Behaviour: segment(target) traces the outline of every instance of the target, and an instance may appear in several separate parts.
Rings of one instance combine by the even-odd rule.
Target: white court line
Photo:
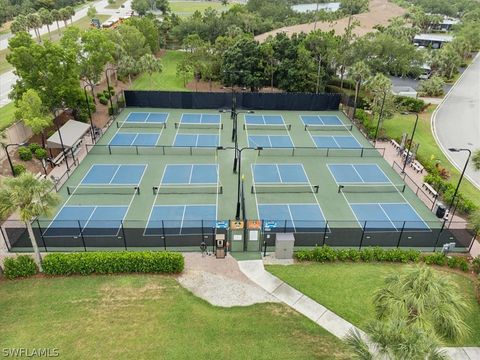
[[[180,234],[182,234],[184,219],[187,205],[183,205],[183,211],[180,227]]]
[[[190,165],[190,172],[189,177],[188,184],[191,184],[192,175],[193,173],[194,165]]]
[[[121,166],[122,165],[117,165],[117,169],[116,170],[110,179],[109,183],[107,184],[111,184],[111,183],[118,172]]]
[[[365,182],[363,178],[360,174],[356,169],[354,165],[355,164],[349,164],[349,165],[357,174],[362,181],[364,184]]]
[[[331,137],[336,144],[337,144],[337,148],[341,149],[342,148],[338,142],[336,141],[335,136],[331,136]]]
[[[394,223],[388,215],[381,205],[381,203],[378,204],[378,205],[389,221],[392,225],[394,229],[396,229],[398,232],[398,228],[395,225]]]

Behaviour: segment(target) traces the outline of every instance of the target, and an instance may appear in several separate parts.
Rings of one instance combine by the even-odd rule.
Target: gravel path
[[[208,256],[202,257],[201,253],[184,253],[185,261],[185,271],[177,278],[180,284],[197,296],[216,306],[226,307],[239,306],[249,306],[257,303],[274,302],[280,302],[257,285],[252,282],[240,271],[237,261],[233,257],[228,256],[224,259],[217,259],[213,256]]]

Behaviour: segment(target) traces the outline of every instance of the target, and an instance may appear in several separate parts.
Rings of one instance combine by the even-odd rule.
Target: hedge
[[[407,249],[385,249],[378,247],[368,247],[360,250],[356,249],[334,249],[326,245],[310,250],[302,250],[295,252],[295,258],[300,261],[330,262],[339,261],[343,261],[386,262],[416,263],[423,262],[429,265],[438,265],[443,266],[447,265],[452,268],[456,268],[466,272],[470,269],[467,260],[463,257],[448,257],[442,253],[424,254],[417,250]]]
[[[88,252],[86,253],[76,253],[64,254],[54,253],[46,255],[43,262],[43,267],[45,274],[52,275],[68,275],[77,274],[81,275],[98,274],[129,273],[178,273],[184,270],[184,259],[182,254],[170,252]]]
[[[397,107],[402,109],[403,111],[407,111],[417,113],[421,113],[419,112],[423,111],[426,106],[425,102],[421,99],[419,99],[403,96],[395,96],[394,100]]]
[[[38,270],[36,265],[34,261],[30,256],[25,255],[21,255],[15,258],[6,258],[4,261],[4,274],[6,278],[11,279],[22,277],[27,277],[32,276],[36,274]]]
[[[28,147],[21,147],[18,149],[18,153],[21,160],[26,161],[32,160],[33,155],[32,154],[32,153]]]

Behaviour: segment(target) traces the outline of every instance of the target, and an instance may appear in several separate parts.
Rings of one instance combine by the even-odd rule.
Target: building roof
[[[439,42],[450,42],[454,39],[452,35],[440,34],[417,34],[419,35],[415,35],[414,40],[434,41]]]
[[[406,86],[392,86],[391,90],[393,94],[407,93],[416,94],[417,92],[414,88]]]
[[[88,124],[73,120],[68,120],[60,129],[60,136],[58,130],[51,136],[47,140],[47,148],[61,148],[63,143],[64,148],[70,148],[80,141],[84,136],[90,129],[90,125]]]

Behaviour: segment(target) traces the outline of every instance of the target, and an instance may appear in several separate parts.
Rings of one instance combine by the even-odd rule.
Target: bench
[[[56,166],[59,166],[65,159],[65,154],[64,152],[60,152],[51,162]]]
[[[45,174],[44,174],[40,172],[39,172],[35,175],[35,179],[39,180],[40,179],[44,179],[46,178]]]
[[[415,160],[416,161],[413,161],[410,165],[413,169],[414,170],[418,173],[423,173],[424,168],[419,162]]]
[[[394,147],[395,149],[399,149],[400,147],[400,145],[393,139],[391,139],[390,142]]]
[[[437,191],[435,191],[431,185],[425,182],[422,184],[422,188],[423,186],[434,198],[438,197],[438,195]]]

